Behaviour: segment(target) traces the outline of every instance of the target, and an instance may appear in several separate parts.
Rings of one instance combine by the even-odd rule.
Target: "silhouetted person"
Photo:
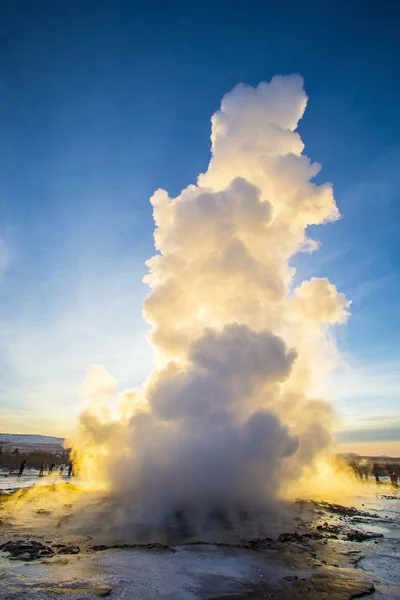
[[[60,467],[60,477],[64,476],[63,475],[63,472],[65,467],[63,463]]]
[[[380,483],[379,468],[378,464],[373,464],[372,469],[372,471],[376,481],[376,483]]]
[[[71,477],[73,474],[73,465],[74,464],[70,463],[68,469],[68,477]]]
[[[46,467],[46,462],[43,460],[41,463],[39,474],[39,478],[40,477],[44,475],[44,471]]]
[[[49,475],[52,474],[53,471],[55,467],[56,466],[54,462],[52,463],[51,464],[49,468]]]
[[[19,477],[22,476],[26,466],[26,460],[23,460],[21,463],[18,475]]]

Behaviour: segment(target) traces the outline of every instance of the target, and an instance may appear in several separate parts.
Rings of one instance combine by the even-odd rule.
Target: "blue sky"
[[[141,303],[147,288],[140,282],[145,272],[144,260],[153,254],[153,227],[149,197],[158,186],[176,194],[206,168],[209,158],[209,120],[224,94],[240,81],[255,84],[276,74],[298,72],[303,76],[310,103],[299,128],[309,156],[323,165],[319,179],[333,181],[342,220],[312,232],[323,243],[319,253],[294,260],[300,277],[327,276],[353,300],[351,321],[339,333],[339,342],[348,367],[334,379],[333,397],[345,418],[344,429],[360,431],[343,434],[343,441],[400,441],[399,391],[400,369],[398,339],[400,316],[398,309],[400,248],[397,239],[400,214],[400,129],[398,121],[400,44],[398,40],[399,9],[367,1],[283,3],[278,7],[264,1],[174,2],[88,2],[3,1],[0,11],[0,230],[2,257],[0,308],[0,430],[66,433],[79,404],[79,385],[89,364],[102,362],[124,386],[139,385],[151,367],[151,353],[143,338],[147,328],[141,317]]]

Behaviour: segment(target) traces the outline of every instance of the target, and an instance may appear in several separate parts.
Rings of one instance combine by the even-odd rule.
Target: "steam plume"
[[[117,395],[113,379],[100,367],[91,367],[83,391],[89,405],[81,417],[74,448],[82,476],[112,488],[118,496],[122,520],[133,510],[159,520],[175,510],[187,509],[203,517],[210,510],[223,507],[228,512],[258,508],[280,497],[289,482],[297,481],[331,443],[332,412],[330,406],[315,394],[332,367],[335,351],[331,327],[346,320],[350,302],[326,279],[313,278],[292,290],[294,271],[289,262],[294,253],[316,251],[317,243],[306,236],[307,227],[338,219],[339,215],[330,184],[317,185],[311,181],[321,168],[303,155],[304,145],[296,129],[308,103],[300,75],[278,76],[253,88],[240,84],[223,98],[220,109],[212,117],[211,146],[212,156],[207,171],[177,197],[171,199],[165,190],[157,190],[151,199],[154,214],[156,255],[147,262],[149,273],[145,278],[152,291],[144,302],[144,315],[150,326],[149,338],[156,354],[156,367],[140,390]]]

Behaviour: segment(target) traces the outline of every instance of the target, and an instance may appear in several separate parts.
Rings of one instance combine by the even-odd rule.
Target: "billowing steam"
[[[303,155],[304,145],[296,129],[308,102],[300,75],[274,77],[255,88],[240,84],[223,98],[220,109],[212,116],[212,155],[208,170],[174,199],[163,190],[156,191],[151,200],[154,209],[156,255],[147,262],[150,271],[145,280],[152,289],[144,304],[144,315],[151,327],[149,337],[156,354],[156,366],[141,390],[116,394],[116,381],[101,367],[91,367],[83,388],[88,407],[82,415],[74,449],[82,477],[110,488],[117,494],[122,521],[131,512],[158,520],[183,509],[202,517],[210,511],[223,509],[228,513],[259,508],[277,499],[290,484],[300,479],[331,444],[332,410],[318,395],[334,362],[335,350],[331,327],[347,320],[349,301],[326,279],[313,278],[292,290],[294,270],[289,263],[294,253],[316,251],[317,243],[306,235],[307,227],[338,219],[339,215],[330,184],[317,185],[311,181],[321,168]]]

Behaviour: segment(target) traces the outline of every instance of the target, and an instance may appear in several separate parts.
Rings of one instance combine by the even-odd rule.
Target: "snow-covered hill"
[[[60,437],[31,434],[18,434],[0,433],[0,445],[8,449],[11,447],[20,449],[21,450],[28,449],[57,450],[63,447],[64,439]]]

